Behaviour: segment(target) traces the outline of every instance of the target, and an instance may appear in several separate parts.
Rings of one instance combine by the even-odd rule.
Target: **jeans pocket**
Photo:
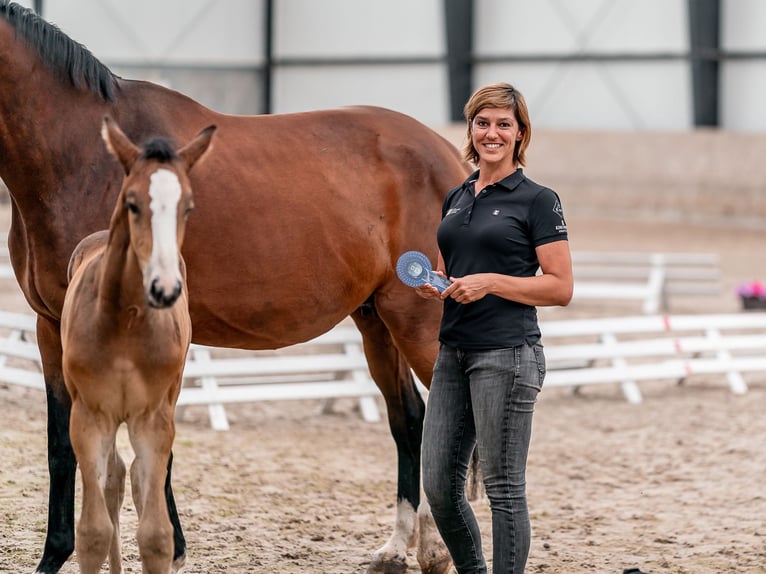
[[[525,345],[522,347],[521,362],[521,370],[525,375],[524,380],[524,384],[535,387],[539,392],[542,388],[546,372],[546,362],[543,347],[539,342],[531,345]]]

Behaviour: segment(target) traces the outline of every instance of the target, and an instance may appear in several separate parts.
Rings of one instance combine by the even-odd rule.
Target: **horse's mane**
[[[153,159],[163,163],[168,163],[178,158],[175,144],[172,140],[162,137],[154,137],[141,146],[141,150],[140,157],[144,159]]]
[[[56,26],[45,21],[32,10],[6,0],[0,0],[0,17],[9,22],[19,36],[23,38],[35,49],[46,65],[63,76],[68,77],[72,84],[79,88],[83,83],[88,90],[99,95],[106,101],[114,101],[114,93],[117,86],[117,77],[86,48],[70,38]]]

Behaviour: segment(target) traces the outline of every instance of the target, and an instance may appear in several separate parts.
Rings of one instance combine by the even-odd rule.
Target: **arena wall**
[[[751,134],[709,130],[685,132],[594,132],[535,130],[528,154],[527,175],[559,192],[569,214],[610,215],[729,225],[753,228],[766,228],[766,134]],[[453,125],[441,131],[457,146],[461,146],[465,135],[463,125]]]
[[[582,132],[535,130],[528,154],[527,174],[535,180],[556,190],[561,196],[568,214],[631,217],[766,229],[766,135],[700,130],[688,132]],[[438,130],[457,147],[462,147],[464,132],[463,125],[453,125]],[[0,204],[8,201],[7,191],[0,180]]]

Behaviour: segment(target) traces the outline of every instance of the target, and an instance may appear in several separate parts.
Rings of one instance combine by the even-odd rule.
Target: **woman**
[[[538,305],[567,305],[572,297],[573,282],[566,224],[557,193],[528,179],[521,169],[532,134],[528,110],[522,94],[505,82],[479,88],[463,108],[467,123],[467,142],[463,151],[464,159],[478,165],[478,170],[446,196],[437,236],[440,254],[436,270],[453,282],[442,294],[429,283],[416,289],[423,298],[444,300],[439,353],[434,369],[425,419],[422,456],[424,489],[434,517],[459,574],[487,573],[478,525],[463,491],[471,452],[477,447],[485,488],[492,511],[493,573],[523,574],[530,547],[530,521],[527,507],[525,473],[534,406],[544,381],[545,363],[536,309]]]

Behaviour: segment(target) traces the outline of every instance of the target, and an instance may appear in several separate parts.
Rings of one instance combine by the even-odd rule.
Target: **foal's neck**
[[[100,273],[98,290],[99,308],[110,313],[117,313],[128,308],[137,306],[141,308],[148,307],[144,296],[142,273],[131,247],[129,222],[127,211],[119,200],[110,222],[109,236],[100,263]]]

